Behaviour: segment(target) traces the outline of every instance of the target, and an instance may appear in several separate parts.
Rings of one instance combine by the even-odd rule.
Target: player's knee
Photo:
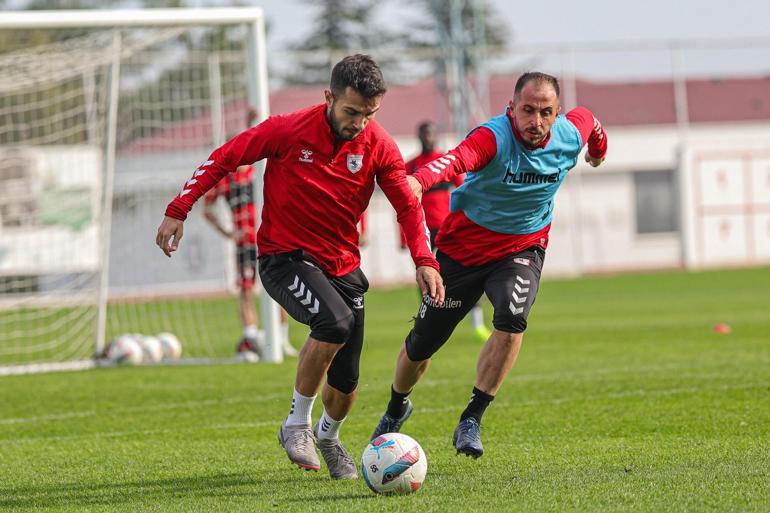
[[[522,333],[527,329],[527,318],[521,315],[509,315],[502,318],[495,318],[493,322],[494,329],[510,334],[511,336]]]
[[[346,342],[352,331],[355,323],[354,315],[352,312],[340,318],[335,318],[334,322],[330,325],[330,329],[334,336],[334,340],[338,340],[341,342]]]
[[[355,322],[354,314],[349,310],[347,313],[339,316],[331,316],[321,319],[312,326],[312,331],[311,336],[319,340],[335,343],[345,343],[353,330]]]
[[[426,337],[416,332],[416,330],[412,329],[407,336],[405,342],[405,348],[407,357],[414,362],[428,360],[435,353],[438,348]]]
[[[351,394],[357,387],[359,377],[358,372],[351,369],[347,369],[342,371],[332,372],[330,371],[327,375],[327,384],[333,388],[345,394]]]

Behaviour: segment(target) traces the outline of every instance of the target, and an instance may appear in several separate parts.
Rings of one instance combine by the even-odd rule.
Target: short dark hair
[[[539,72],[526,72],[519,77],[516,83],[514,93],[514,97],[518,96],[523,88],[526,84],[533,81],[539,84],[546,83],[551,85],[555,91],[558,99],[560,96],[560,90],[558,81],[554,76]]]
[[[370,99],[384,94],[387,89],[380,69],[376,62],[368,55],[356,54],[344,58],[334,66],[331,76],[330,87],[332,93],[335,98],[344,93],[349,86],[365,98]]]

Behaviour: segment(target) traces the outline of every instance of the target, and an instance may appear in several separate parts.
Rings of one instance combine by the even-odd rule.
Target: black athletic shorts
[[[248,245],[244,246],[237,246],[236,251],[237,262],[238,282],[239,287],[245,288],[249,288],[253,287],[256,275],[257,263],[257,253],[256,246],[252,245]]]
[[[364,334],[364,295],[370,285],[360,268],[340,277],[327,274],[310,258],[301,251],[259,257],[259,272],[263,286],[270,296],[286,310],[295,320],[310,327],[310,336],[320,341],[343,345],[332,362],[327,374],[327,381],[329,385],[345,393],[350,393],[356,388],[359,374],[359,363]]]
[[[498,330],[511,333],[523,333],[527,326],[527,318],[536,296],[545,255],[545,251],[540,246],[533,246],[520,252],[481,266],[463,266],[439,251],[437,257],[446,289],[444,305],[437,305],[427,296],[423,299],[415,319],[415,325],[406,338],[406,352],[412,361],[420,361],[429,358],[447,341],[457,325],[477,302],[482,294],[486,294],[494,308],[493,325]]]

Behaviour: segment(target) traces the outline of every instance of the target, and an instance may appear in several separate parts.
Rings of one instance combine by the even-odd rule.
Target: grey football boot
[[[414,407],[408,398],[405,414],[399,418],[395,418],[388,414],[387,412],[383,415],[375,429],[370,439],[373,440],[383,434],[388,433],[399,432],[403,424],[409,417],[412,413]]]
[[[315,437],[310,426],[285,426],[285,419],[281,425],[278,435],[279,442],[285,450],[290,461],[299,467],[308,470],[312,470],[316,471],[320,469],[320,461],[315,449]]]
[[[332,439],[323,439],[316,437],[319,429],[319,425],[317,422],[313,429],[317,446],[320,450],[326,464],[329,470],[330,476],[334,479],[358,479],[358,474],[354,461],[338,438]]]

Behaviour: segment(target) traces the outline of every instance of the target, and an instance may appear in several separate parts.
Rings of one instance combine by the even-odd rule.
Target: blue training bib
[[[527,149],[515,137],[508,117],[505,113],[481,125],[491,130],[495,136],[497,145],[496,155],[484,168],[468,173],[465,183],[451,194],[450,211],[462,210],[471,221],[492,231],[509,234],[528,234],[542,229],[551,222],[554,203],[554,196],[568,172],[575,166],[583,144],[577,128],[563,115],[559,115],[551,128],[551,136],[545,148]]]

